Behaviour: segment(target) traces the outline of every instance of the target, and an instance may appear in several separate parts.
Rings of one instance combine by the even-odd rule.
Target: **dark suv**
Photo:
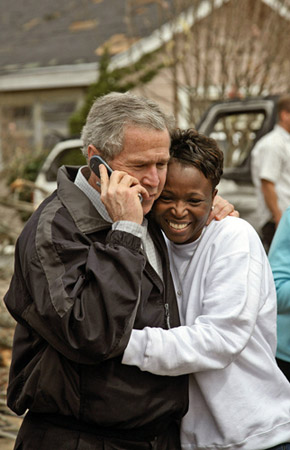
[[[257,201],[251,175],[251,152],[256,142],[273,128],[276,122],[276,104],[278,96],[270,96],[268,97],[251,98],[244,100],[239,99],[222,102],[216,102],[206,111],[197,127],[198,131],[215,139],[224,153],[224,173],[221,181],[218,187],[219,194],[234,204],[236,209],[240,212],[241,217],[247,220],[257,229],[257,216],[256,209]]]

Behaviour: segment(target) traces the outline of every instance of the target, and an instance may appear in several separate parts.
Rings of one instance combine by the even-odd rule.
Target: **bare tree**
[[[160,24],[160,31],[166,21],[171,33],[160,33],[160,48],[164,65],[167,69],[161,76],[167,78],[173,104],[172,108],[176,117],[181,119],[182,112],[187,124],[194,125],[208,103],[214,99],[220,99],[287,92],[290,88],[289,69],[290,42],[288,38],[290,29],[290,15],[289,0],[154,0],[127,0],[130,4],[128,19],[133,33],[134,16],[130,16],[136,7],[157,8],[163,20]]]

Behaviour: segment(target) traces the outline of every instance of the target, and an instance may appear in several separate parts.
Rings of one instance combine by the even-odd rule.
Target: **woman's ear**
[[[213,201],[218,192],[218,189],[214,189],[212,195],[212,201]]]

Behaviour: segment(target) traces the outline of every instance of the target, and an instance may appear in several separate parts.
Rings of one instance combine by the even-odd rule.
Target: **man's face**
[[[289,112],[285,110],[286,111],[283,111],[284,128],[289,132],[287,133],[290,133],[290,112]]]
[[[128,126],[125,131],[124,138],[124,146],[122,152],[108,162],[113,170],[117,170],[124,171],[138,179],[140,183],[148,192],[150,196],[148,200],[143,200],[142,205],[144,215],[150,211],[154,202],[159,196],[164,186],[167,172],[167,166],[169,159],[170,136],[167,130],[160,131],[156,130]]]

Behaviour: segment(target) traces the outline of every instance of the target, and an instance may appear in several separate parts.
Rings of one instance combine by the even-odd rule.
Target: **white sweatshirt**
[[[275,361],[276,339],[276,294],[271,270],[266,255],[255,230],[245,220],[229,217],[219,222],[213,220],[197,243],[180,245],[167,242],[172,267],[176,268],[182,282],[183,296],[178,298],[182,326],[168,330],[147,327],[143,330],[133,330],[128,346],[124,354],[123,364],[136,365],[141,369],[155,374],[176,376],[190,372],[189,401],[189,410],[182,422],[181,433],[182,449],[194,449],[261,450],[286,442],[290,442],[290,384],[278,368]],[[179,287],[178,275],[172,270],[176,291]],[[196,249],[187,269],[187,264]]]

